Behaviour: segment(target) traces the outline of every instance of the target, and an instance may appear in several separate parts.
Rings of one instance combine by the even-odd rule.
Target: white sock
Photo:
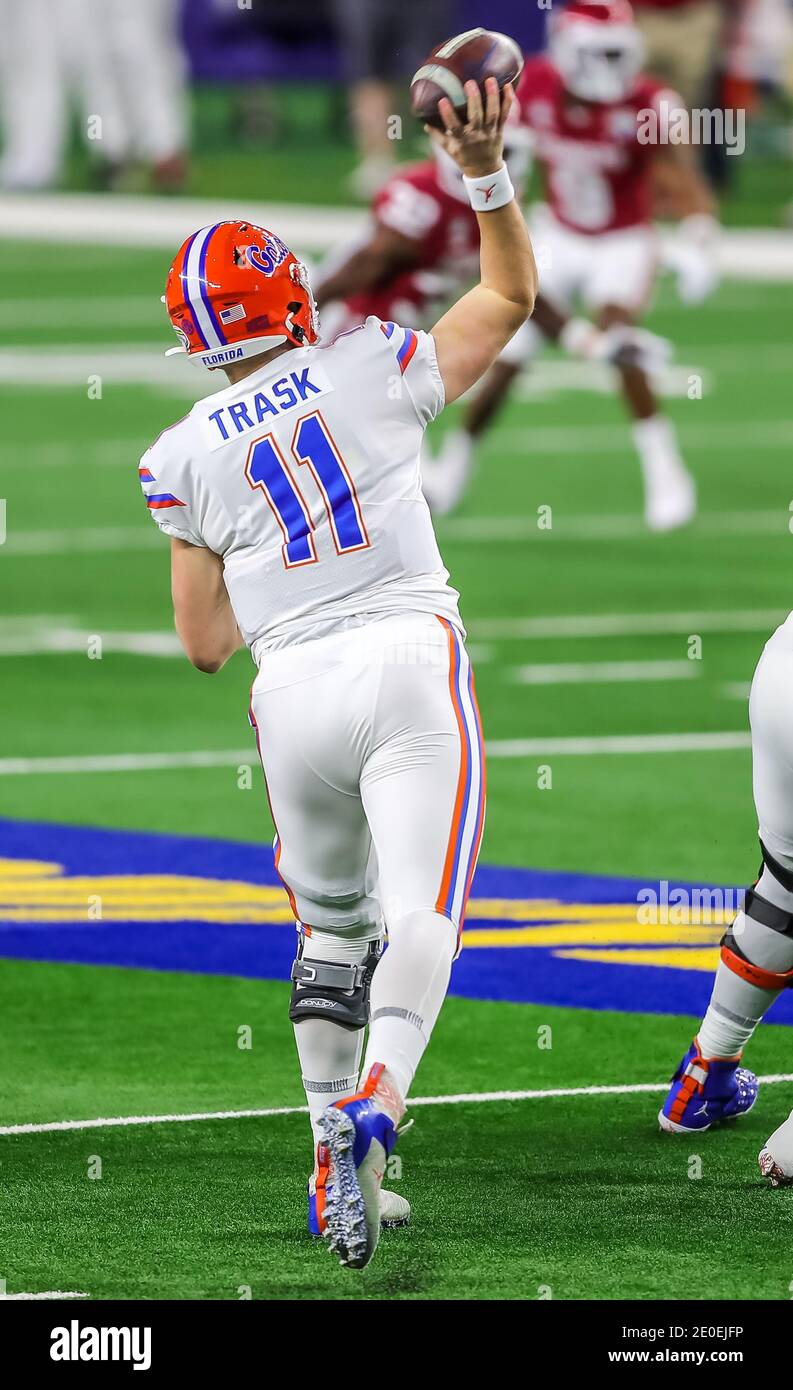
[[[707,1058],[739,1056],[761,1020],[782,989],[764,989],[745,981],[722,962],[718,968],[711,1001],[698,1035],[702,1055]],[[793,969],[793,939],[759,923],[739,912],[733,924],[733,930],[741,950],[753,964],[766,970],[783,973]],[[758,895],[789,912],[793,911],[793,895],[781,886],[768,869],[764,868],[757,886]]]
[[[633,439],[641,464],[645,485],[662,481],[671,474],[686,469],[679,449],[675,427],[666,416],[657,415],[647,419],[635,421],[632,428]]]
[[[307,1018],[293,1025],[295,1038],[301,1069],[301,1075],[309,1111],[314,1147],[321,1139],[319,1120],[328,1105],[356,1093],[365,1030],[356,1031],[345,1029],[327,1019]]]
[[[327,1018],[306,1018],[293,1025],[296,1044],[315,1146],[321,1138],[319,1120],[327,1106],[357,1091],[364,1036],[364,1030],[345,1029]],[[344,934],[313,929],[304,942],[303,957],[316,960],[324,960],[338,964],[358,964],[364,960],[372,943],[372,926],[350,929]]]
[[[457,938],[456,928],[446,916],[430,911],[420,911],[403,918],[389,926],[389,945],[376,970],[372,984],[370,1025],[363,1074],[376,1062],[384,1063],[404,1100],[407,1094],[446,995]]]

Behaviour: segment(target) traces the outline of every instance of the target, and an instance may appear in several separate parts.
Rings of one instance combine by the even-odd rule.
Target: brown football
[[[437,45],[413,77],[411,84],[411,104],[414,115],[425,124],[443,129],[443,123],[438,112],[438,101],[447,96],[460,115],[466,116],[467,100],[464,93],[464,82],[475,80],[482,91],[486,77],[495,77],[501,90],[507,82],[516,83],[523,69],[523,56],[519,45],[507,35],[477,27]]]

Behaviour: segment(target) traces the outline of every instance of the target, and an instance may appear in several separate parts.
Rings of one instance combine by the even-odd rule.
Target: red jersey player
[[[370,231],[359,244],[324,263],[314,290],[322,315],[322,337],[327,342],[374,314],[386,321],[408,322],[418,327],[433,321],[433,313],[469,283],[479,261],[479,231],[458,168],[439,144],[433,144],[433,158],[397,170],[373,199]],[[660,340],[634,330],[601,334],[591,322],[567,319],[538,295],[533,318],[548,337],[562,336],[564,346],[577,355],[612,360],[636,360],[663,349]],[[529,161],[529,132],[516,121],[507,126],[505,152],[512,182],[519,190],[525,182]],[[429,504],[438,512],[448,510],[444,487],[444,469],[433,464],[425,455],[423,476]]]
[[[464,428],[447,435],[436,469],[448,509],[459,498],[470,471],[474,440],[490,421],[518,373],[543,342],[537,326],[572,350],[587,351],[582,320],[564,321],[576,300],[593,315],[601,332],[620,334],[639,317],[651,291],[659,258],[658,237],[650,219],[654,213],[681,218],[675,259],[682,296],[694,302],[714,287],[712,244],[717,230],[711,198],[685,146],[659,142],[658,133],[682,106],[681,98],[641,72],[643,46],[628,0],[576,0],[551,19],[549,53],[527,60],[518,93],[522,120],[531,135],[534,154],[542,172],[546,203],[531,220],[544,304],[543,316],[525,324],[501,355],[468,408]],[[673,425],[659,410],[646,360],[640,356],[618,360],[622,389],[633,418],[633,437],[642,468],[647,526],[655,530],[671,530],[691,520],[696,508],[695,487],[680,455]]]

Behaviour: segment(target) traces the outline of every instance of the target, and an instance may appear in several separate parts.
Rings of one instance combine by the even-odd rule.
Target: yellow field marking
[[[9,923],[73,923],[90,925],[100,921],[170,922],[188,920],[210,923],[291,925],[294,919],[282,886],[177,874],[68,875],[54,862],[0,858],[0,920]],[[563,947],[590,949],[580,959],[607,959],[630,964],[630,952],[601,952],[589,948],[622,946],[715,947],[730,912],[675,906],[668,909],[669,922],[646,924],[640,919],[645,909],[637,903],[566,903],[551,899],[473,898],[469,905],[469,922],[514,922],[508,927],[470,926],[463,937],[468,948]],[[638,952],[640,963],[663,963],[658,952]],[[683,951],[675,964],[697,968],[691,951]]]
[[[719,952],[717,947],[706,948],[677,949],[673,948],[644,951],[640,949],[631,949],[614,951],[580,949],[559,951],[555,954],[563,958],[591,961],[602,963],[677,968],[713,973],[719,964]]]

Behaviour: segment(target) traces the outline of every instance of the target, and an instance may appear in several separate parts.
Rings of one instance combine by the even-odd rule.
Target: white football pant
[[[654,285],[659,259],[659,242],[653,227],[637,227],[590,235],[573,231],[558,221],[545,205],[532,208],[529,225],[541,282],[542,293],[559,311],[569,311],[577,304],[594,316],[606,305],[620,307],[637,317],[646,306]],[[516,333],[500,354],[500,360],[517,366],[534,357],[545,344],[545,339],[537,326],[529,319]]]
[[[251,707],[276,833],[276,865],[289,894],[297,920],[309,929],[373,938],[415,913],[432,912],[448,918],[459,933],[481,839],[486,801],[483,744],[471,669],[460,631],[445,619],[414,613],[373,621],[355,620],[331,635],[264,654],[252,691]]]

